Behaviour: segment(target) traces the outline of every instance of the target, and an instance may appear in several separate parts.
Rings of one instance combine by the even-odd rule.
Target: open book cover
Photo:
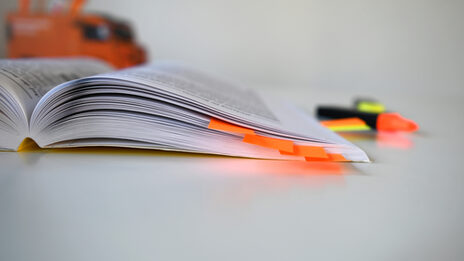
[[[32,138],[41,148],[57,148],[95,146],[108,146],[152,149],[270,159],[341,161],[369,162],[368,156],[362,150],[321,125],[314,119],[291,104],[209,75],[186,66],[165,62],[151,64],[115,71],[103,63],[92,59],[26,59],[10,60],[0,60],[0,150],[17,150],[24,138]]]

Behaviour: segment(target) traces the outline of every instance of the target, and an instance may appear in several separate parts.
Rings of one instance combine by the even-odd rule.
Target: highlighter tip
[[[408,130],[406,131],[410,132],[414,132],[419,130],[419,125],[413,121],[411,120],[410,119],[408,125]]]
[[[418,130],[419,128],[418,124],[413,121],[403,117],[400,114],[396,113],[383,113],[379,115],[377,122],[377,129],[379,130],[390,131],[395,131],[414,132]]]

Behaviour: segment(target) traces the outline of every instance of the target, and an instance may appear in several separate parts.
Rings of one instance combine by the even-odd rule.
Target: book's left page
[[[23,139],[29,136],[29,119],[38,101],[49,91],[58,84],[75,79],[111,71],[111,67],[100,61],[94,59],[80,58],[64,58],[62,59],[0,59],[0,149],[5,150],[16,150]]]

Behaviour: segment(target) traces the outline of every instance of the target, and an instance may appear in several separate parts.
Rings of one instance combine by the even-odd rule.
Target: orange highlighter
[[[335,119],[352,118],[356,117],[362,119],[369,126],[374,129],[381,131],[396,131],[413,132],[418,130],[419,126],[413,121],[409,119],[403,117],[398,113],[392,112],[374,113],[362,112],[358,110],[354,109],[340,107],[328,106],[319,106],[317,109],[317,116],[320,117]]]

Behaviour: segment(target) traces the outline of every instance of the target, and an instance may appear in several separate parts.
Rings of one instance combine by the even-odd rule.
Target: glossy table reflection
[[[33,151],[18,153],[0,153],[0,260],[463,260],[464,224],[464,178],[461,160],[463,140],[461,132],[464,126],[461,118],[450,121],[444,116],[463,109],[462,96],[439,97],[431,95],[397,97],[384,92],[378,95],[389,106],[418,121],[422,128],[420,133],[395,135],[372,133],[343,135],[367,151],[374,162],[370,164],[317,163],[270,161],[140,150],[110,149],[89,149]],[[319,92],[316,98],[310,90],[296,89],[281,94],[309,108],[318,103],[349,103],[353,93]],[[430,106],[438,103],[443,106]]]

